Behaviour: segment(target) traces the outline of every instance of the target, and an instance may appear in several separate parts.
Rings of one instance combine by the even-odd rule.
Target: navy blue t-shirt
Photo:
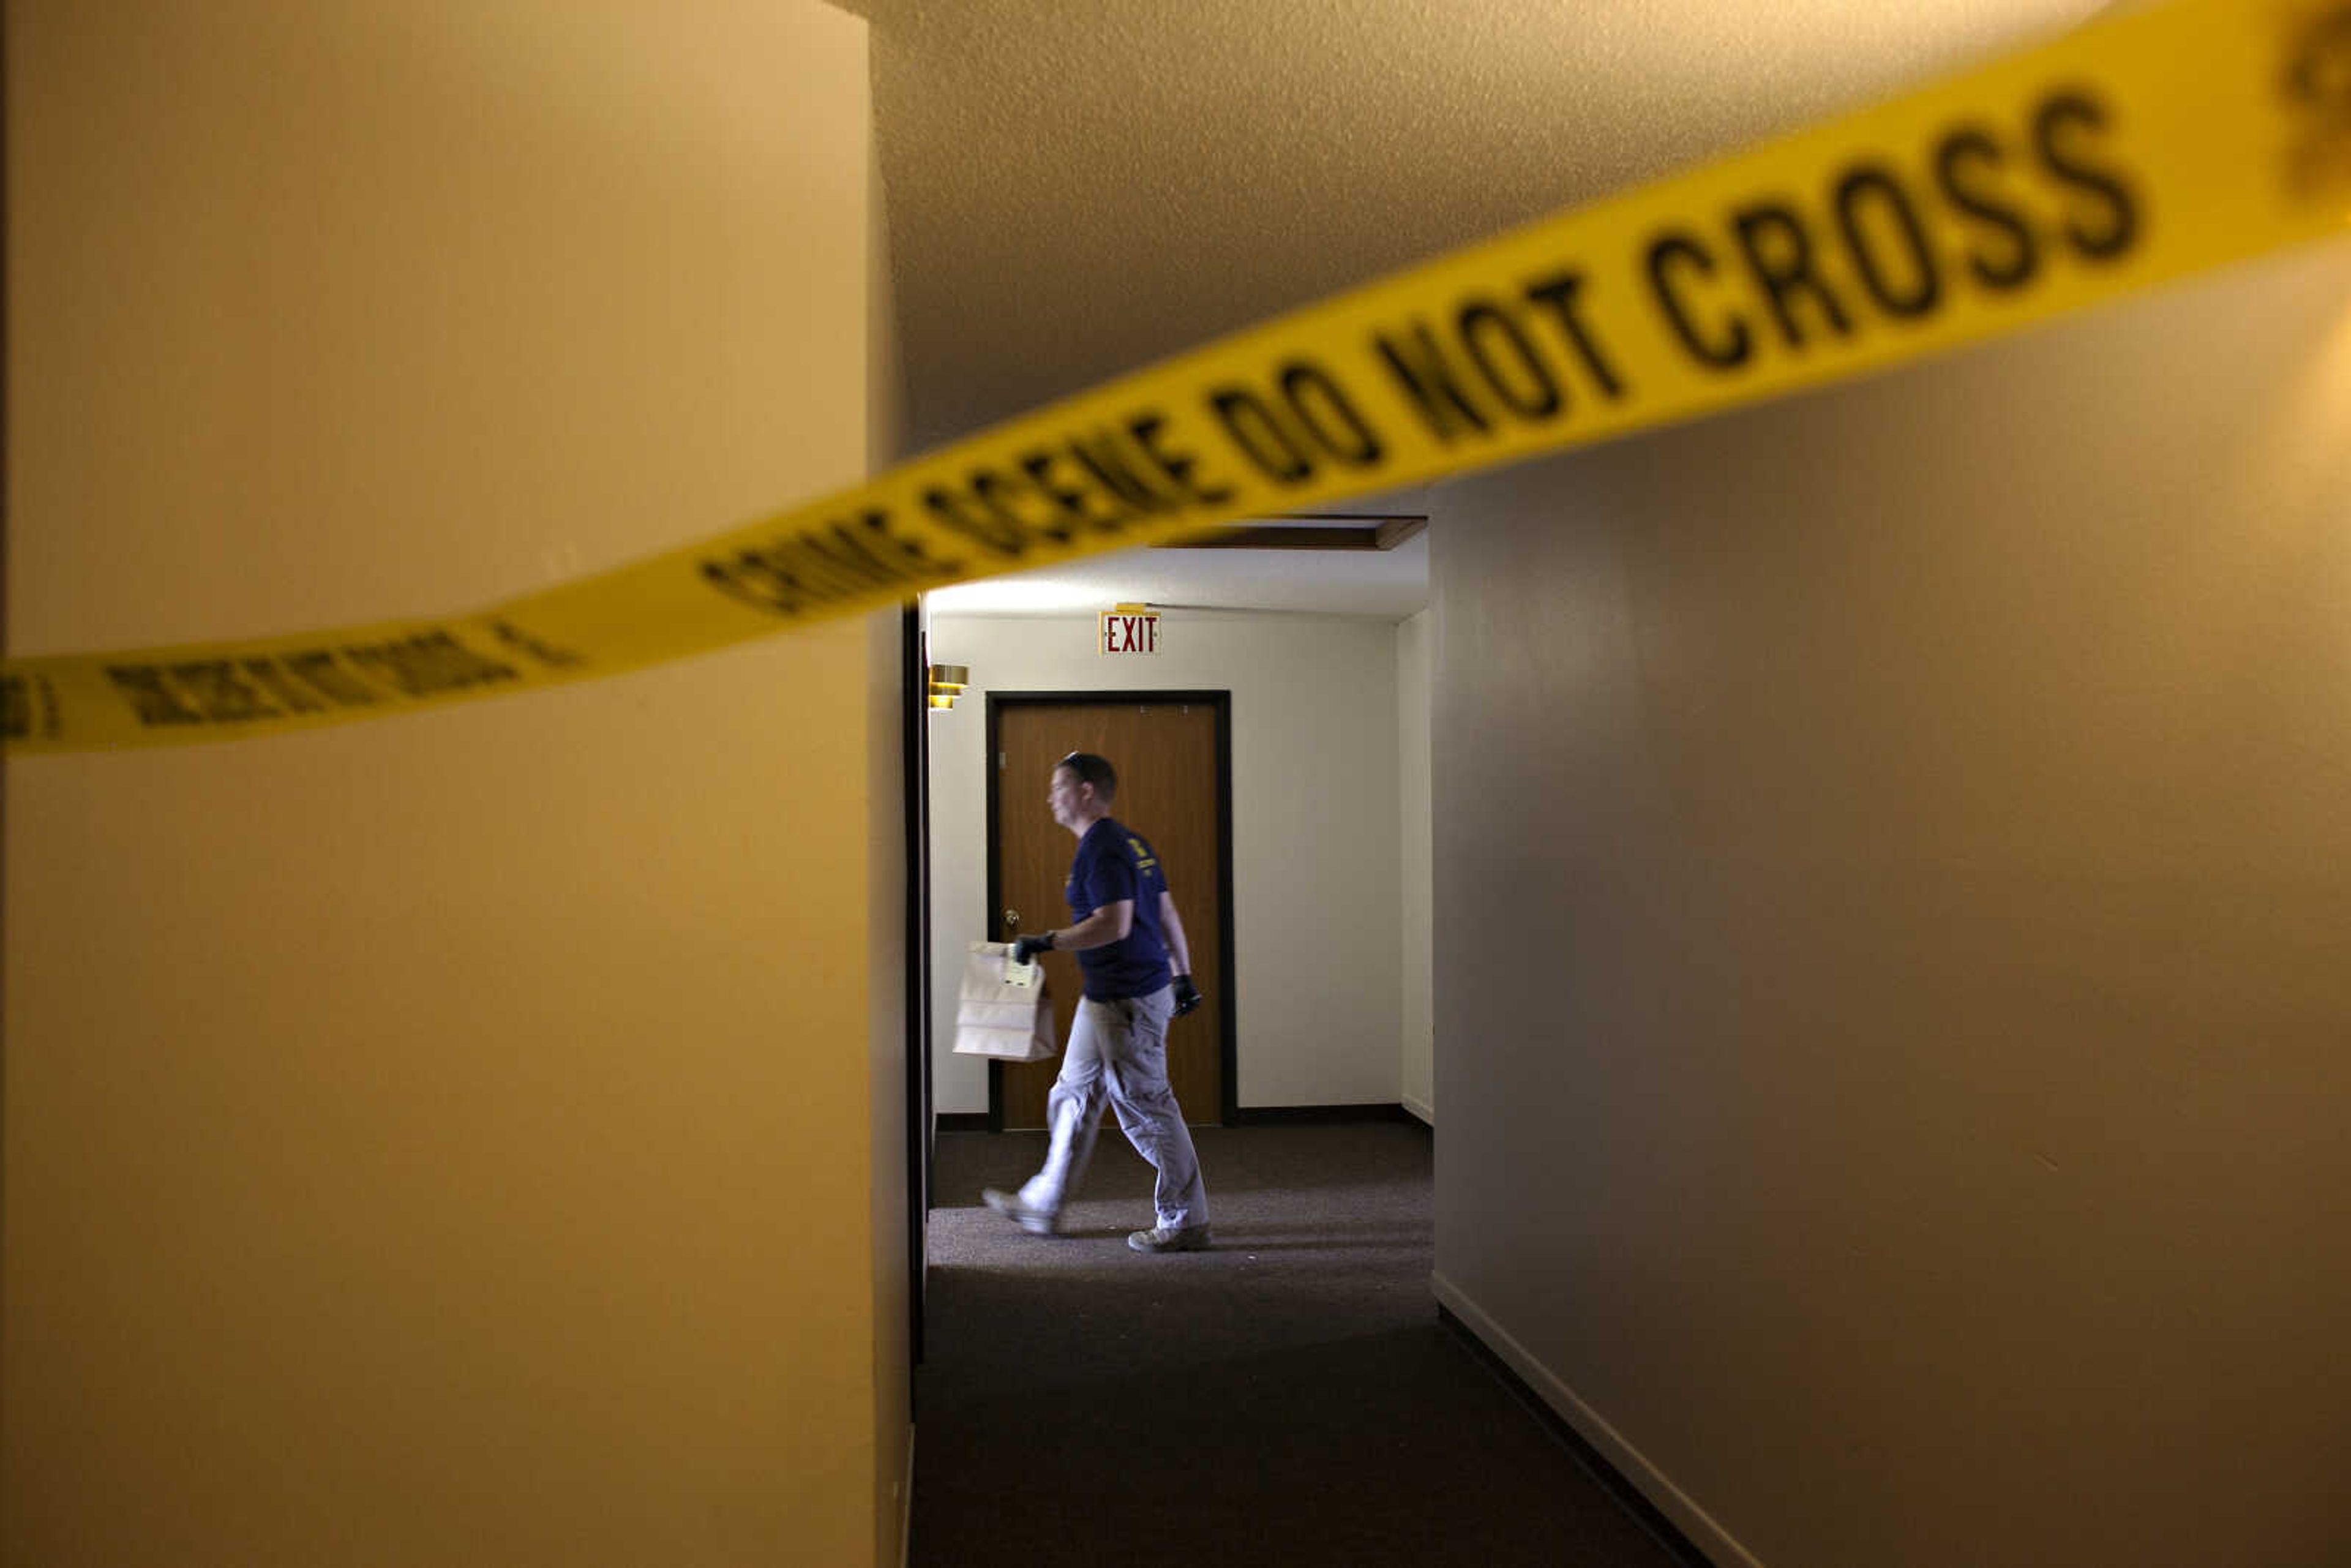
[[[1160,895],[1167,887],[1158,859],[1145,841],[1112,818],[1099,820],[1081,839],[1064,893],[1075,922],[1083,920],[1102,905],[1132,899],[1134,910],[1128,936],[1122,940],[1076,953],[1083,970],[1085,997],[1098,1001],[1149,995],[1170,984],[1172,973],[1160,920]]]

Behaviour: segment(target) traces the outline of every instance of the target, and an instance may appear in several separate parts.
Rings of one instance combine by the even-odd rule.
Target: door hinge
[[[1006,770],[1008,767],[1008,753],[999,750],[999,770]]]

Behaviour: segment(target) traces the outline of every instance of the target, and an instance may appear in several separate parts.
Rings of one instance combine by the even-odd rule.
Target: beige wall
[[[874,1531],[878,1563],[896,1563],[912,1503],[912,1416],[911,1315],[914,1262],[909,1250],[907,931],[901,622],[896,612],[867,617],[865,706],[867,844],[866,999],[868,1013],[867,1101],[870,1198],[871,1340]],[[835,936],[824,945],[824,956],[855,972]],[[780,1212],[797,1211],[789,1198]],[[845,1256],[836,1267],[856,1266]]]
[[[906,999],[908,942],[904,632],[900,612],[869,617],[867,713],[870,1083],[871,1145],[874,1153],[872,1206],[873,1314],[875,1462],[873,1493],[879,1562],[886,1565],[902,1553],[912,1505],[912,1367],[909,1354],[915,1260],[909,1253],[909,1017]],[[904,456],[905,403],[884,193],[876,143],[869,138],[866,211],[869,251],[867,453],[869,470],[879,472]]]
[[[1438,1290],[1724,1562],[1791,1568],[2294,1565],[2351,1561],[2351,1364],[2340,1349],[2351,1303],[2351,257],[2339,244],[1886,378],[1457,486],[1442,494],[1435,538]]]
[[[588,686],[239,747],[18,762],[7,774],[4,1557],[24,1564],[844,1563],[893,1561],[905,1448],[902,1150],[894,1106],[895,893],[894,616]],[[17,0],[7,5],[10,649],[19,652],[247,633],[471,606],[677,541],[858,475],[866,460],[869,120],[863,25],[805,0],[645,7],[542,0],[74,5]]]
[[[1095,653],[1095,616],[932,615],[932,657],[970,668],[973,684],[954,709],[930,716],[935,1107],[944,1114],[987,1109],[986,1061],[952,1053],[956,999],[967,945],[982,936],[987,906],[987,699],[989,692],[1176,689],[1231,691],[1238,1097],[1241,1108],[1398,1103],[1401,1000],[1395,625],[1380,618],[1235,612],[1169,612],[1162,618],[1163,653],[1121,660]],[[1217,1106],[1186,1106],[1191,1121],[1215,1122]],[[1170,867],[1171,886],[1183,907],[1184,868]],[[1042,811],[1041,790],[1007,798]]]

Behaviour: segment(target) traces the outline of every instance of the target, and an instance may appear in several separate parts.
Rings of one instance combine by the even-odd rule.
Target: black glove
[[[1015,962],[1024,964],[1032,962],[1037,954],[1052,949],[1054,945],[1052,933],[1049,931],[1044,933],[1017,936],[1011,946],[1011,956]]]
[[[1178,975],[1173,977],[1172,988],[1175,1000],[1174,1016],[1180,1017],[1198,1008],[1205,999],[1189,975]]]

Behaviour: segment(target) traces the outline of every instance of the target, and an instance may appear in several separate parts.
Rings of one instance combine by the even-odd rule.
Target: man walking
[[[1061,1207],[1081,1182],[1093,1146],[1105,1093],[1129,1142],[1156,1171],[1155,1227],[1129,1235],[1130,1248],[1154,1253],[1202,1249],[1210,1241],[1206,1197],[1194,1146],[1166,1076],[1165,1037],[1169,1020],[1199,1006],[1184,930],[1157,858],[1144,840],[1108,815],[1118,786],[1112,764],[1092,753],[1073,752],[1055,766],[1047,800],[1052,817],[1079,839],[1065,894],[1074,922],[1065,928],[1016,937],[1012,950],[1020,962],[1050,948],[1077,953],[1085,982],[1059,1075],[1047,1103],[1050,1144],[1043,1168],[1016,1193],[985,1189],[986,1205],[1039,1235],[1058,1233]]]

